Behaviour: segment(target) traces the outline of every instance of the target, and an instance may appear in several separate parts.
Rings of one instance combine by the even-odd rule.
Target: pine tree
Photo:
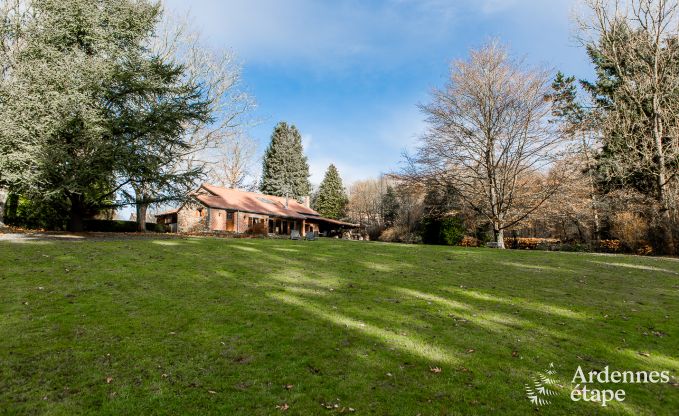
[[[342,180],[336,167],[332,163],[326,171],[325,176],[314,199],[314,209],[318,211],[324,217],[335,219],[343,218],[348,199],[343,186]]]
[[[303,152],[301,135],[296,127],[281,121],[274,129],[269,146],[265,152],[263,166],[263,174],[260,189],[262,193],[279,196],[288,196],[292,198],[299,198],[309,195],[311,187],[309,180],[309,168],[307,159]]]
[[[396,192],[392,186],[388,185],[385,193],[382,197],[381,204],[383,219],[386,226],[393,226],[398,216],[398,211],[400,207]]]

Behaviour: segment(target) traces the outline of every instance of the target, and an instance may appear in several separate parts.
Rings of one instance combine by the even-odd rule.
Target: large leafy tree
[[[204,122],[209,119],[208,102],[203,97],[201,88],[193,83],[184,80],[183,67],[170,62],[165,62],[156,56],[141,55],[134,61],[128,62],[114,75],[117,81],[107,95],[107,110],[108,130],[122,141],[120,150],[123,155],[115,172],[120,183],[129,184],[130,192],[124,187],[123,196],[137,207],[138,231],[145,231],[146,210],[150,204],[182,199],[193,185],[195,179],[203,174],[199,166],[192,168],[176,169],[175,160],[191,150],[192,146],[188,136],[184,134],[188,126],[196,122]]]
[[[324,178],[320,185],[318,192],[314,200],[314,209],[327,218],[338,219],[342,218],[345,214],[348,200],[341,178],[337,169],[334,164],[331,164],[326,171]]]
[[[116,196],[122,195],[139,210],[139,229],[145,230],[145,211],[149,204],[180,198],[202,172],[200,168],[177,169],[175,161],[191,151],[192,144],[186,131],[197,124],[209,121],[209,100],[197,80],[185,74],[185,68],[172,62],[168,56],[155,53],[149,45],[160,16],[159,4],[144,0],[35,0],[31,2],[17,2],[15,10],[4,13],[13,24],[3,26],[3,40],[21,37],[24,41],[5,44],[20,45],[13,53],[2,53],[4,73],[0,102],[2,106],[0,146],[3,151],[0,161],[1,180],[14,191],[33,200],[47,201],[70,212],[69,229],[76,231],[83,230],[83,219],[104,207],[113,206]]]
[[[260,188],[261,192],[272,195],[298,198],[309,195],[311,187],[309,180],[309,168],[307,159],[303,152],[303,147],[300,131],[293,125],[289,125],[285,122],[280,122],[275,127],[269,145],[264,154],[262,180]]]
[[[144,40],[152,31],[159,13],[159,5],[141,0],[35,0],[31,2],[17,2],[19,12],[10,13],[11,23],[3,26],[2,39],[21,39],[7,67],[0,92],[0,167],[2,181],[14,191],[31,198],[66,203],[70,213],[69,228],[77,231],[83,228],[83,218],[111,200],[117,191],[115,169],[127,154],[125,139],[111,133],[106,104],[115,83],[120,80],[116,75],[131,58],[138,55]]]

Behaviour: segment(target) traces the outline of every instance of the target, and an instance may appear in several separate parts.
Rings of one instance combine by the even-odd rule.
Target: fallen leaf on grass
[[[650,357],[650,353],[646,352],[638,352],[639,355],[646,357]]]
[[[512,351],[511,355],[513,356],[511,357],[517,357],[519,356],[519,352],[517,351]]]
[[[106,383],[109,384],[112,382],[113,378],[111,377],[107,377],[106,379]]]
[[[208,390],[208,393],[211,394],[216,394],[217,392],[212,390]]]
[[[475,351],[475,349],[469,349],[465,352],[470,353],[474,353]]]
[[[442,372],[442,369],[438,367],[431,367],[430,370],[432,373],[436,373],[437,374]]]
[[[280,410],[283,411],[287,411],[289,409],[289,405],[286,403],[285,403],[281,405],[276,405],[275,407]]]
[[[295,386],[291,384],[287,384],[283,387],[287,390],[290,390]]]

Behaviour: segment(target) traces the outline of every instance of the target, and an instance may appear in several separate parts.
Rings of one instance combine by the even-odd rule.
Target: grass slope
[[[386,415],[473,414],[523,415],[537,412],[525,396],[524,385],[553,361],[563,387],[550,405],[538,408],[537,413],[558,415],[616,414],[678,414],[679,388],[674,385],[626,385],[627,400],[602,408],[590,403],[572,403],[567,394],[575,369],[660,370],[679,371],[679,261],[662,259],[561,253],[505,251],[321,240],[313,241],[190,239],[65,242],[0,243],[0,414],[241,414],[245,415],[350,413]]]

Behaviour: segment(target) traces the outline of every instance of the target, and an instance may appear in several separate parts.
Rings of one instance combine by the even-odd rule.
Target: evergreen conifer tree
[[[285,122],[280,122],[274,129],[270,143],[264,154],[263,170],[260,191],[266,194],[281,196],[288,196],[292,198],[299,198],[309,195],[311,187],[309,180],[309,168],[307,159],[303,152],[301,135],[298,129],[293,125],[289,125]]]
[[[342,182],[341,178],[337,169],[332,163],[326,171],[325,176],[319,188],[318,193],[314,199],[314,208],[324,217],[335,219],[339,219],[344,216],[345,211],[348,200]]]
[[[391,185],[388,185],[385,193],[382,197],[381,204],[383,219],[386,226],[393,226],[398,216],[398,211],[400,207],[397,195],[394,189]]]

